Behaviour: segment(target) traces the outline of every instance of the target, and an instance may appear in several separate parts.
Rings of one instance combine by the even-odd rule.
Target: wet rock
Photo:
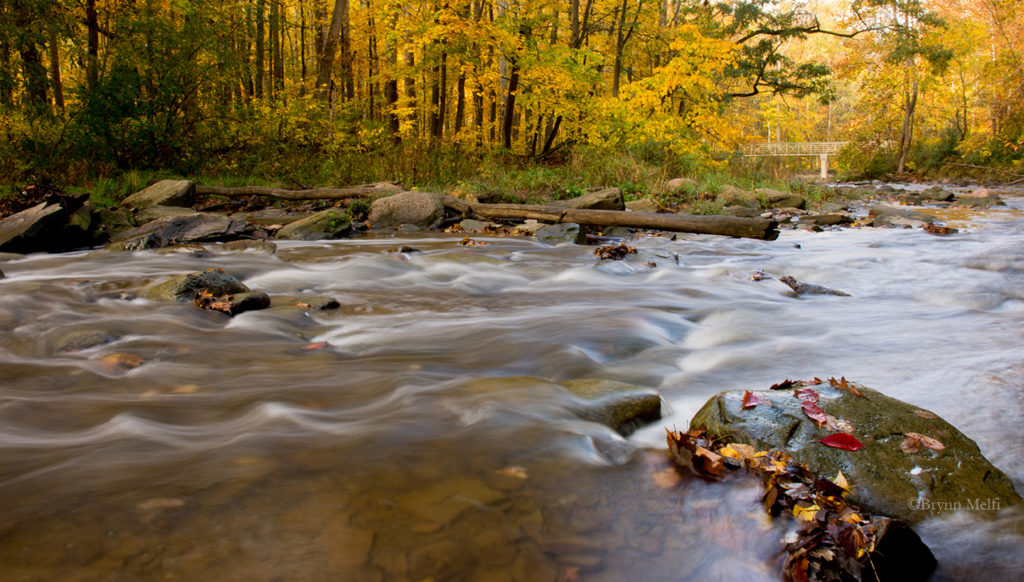
[[[698,186],[697,181],[687,178],[675,178],[665,182],[665,188],[669,193],[674,194],[684,191],[691,192],[695,190]]]
[[[314,212],[293,211],[282,209],[274,209],[270,208],[248,213],[239,213],[231,215],[231,218],[245,222],[265,226],[277,226],[286,225],[299,220],[312,216]]]
[[[197,242],[214,242],[235,239],[244,232],[244,224],[221,216],[197,213],[183,216],[173,216],[152,221],[139,227],[122,233],[114,237],[107,248],[111,250],[140,250],[160,248],[177,244]]]
[[[929,215],[911,210],[885,205],[874,205],[869,208],[869,216],[874,218],[873,226],[895,226],[902,227],[907,226],[914,227],[918,227],[935,222],[935,218]]]
[[[199,258],[211,257],[212,253],[205,247],[197,243],[186,243],[162,248],[154,250],[156,254],[165,255],[184,255]]]
[[[544,225],[535,231],[535,236],[537,241],[548,244],[557,244],[567,242],[576,242],[585,238],[578,224],[574,223],[562,223],[558,224]]]
[[[922,200],[932,202],[950,202],[954,200],[955,194],[939,186],[933,186],[921,191],[918,195]]]
[[[223,245],[224,250],[233,252],[248,251],[253,251],[264,252],[270,254],[275,254],[277,249],[277,245],[270,241],[259,239],[241,239],[228,242]]]
[[[782,276],[779,281],[789,286],[797,296],[806,295],[823,295],[850,296],[848,293],[841,291],[813,284],[798,281],[791,276]]]
[[[647,212],[654,213],[658,212],[660,208],[656,201],[649,198],[643,198],[641,199],[625,202],[625,209],[630,211],[639,212]]]
[[[168,206],[156,204],[137,211],[136,216],[136,220],[138,224],[144,224],[161,218],[190,215],[196,212],[190,208],[179,206]]]
[[[465,219],[460,222],[459,225],[464,231],[469,232],[480,232],[486,229],[486,228],[490,223],[472,219]]]
[[[849,205],[841,203],[831,202],[825,202],[820,205],[819,211],[823,214],[843,213],[849,211]]]
[[[235,278],[218,268],[212,268],[205,271],[192,273],[174,278],[159,284],[143,289],[140,295],[146,299],[161,301],[176,301],[181,302],[193,300],[197,292],[204,290],[216,297],[252,292],[249,288]]]
[[[306,311],[322,311],[338,309],[341,305],[336,299],[327,296],[301,297],[289,296],[291,297],[274,297],[272,302],[274,307],[286,307],[297,308]]]
[[[761,209],[761,204],[756,195],[752,192],[730,185],[724,185],[715,199],[721,202],[726,206],[744,206]]]
[[[634,231],[628,227],[612,226],[602,231],[603,236],[611,238],[628,238],[634,236]]]
[[[117,339],[117,336],[110,332],[105,330],[83,329],[75,329],[59,334],[53,343],[57,352],[76,352],[111,343]]]
[[[801,400],[794,396],[794,389],[759,391],[753,393],[764,403],[742,411],[743,391],[723,392],[711,398],[691,420],[690,428],[706,427],[710,437],[749,444],[760,450],[774,448],[785,452],[820,475],[830,477],[842,472],[850,484],[849,501],[867,510],[913,523],[944,512],[1024,505],[1009,479],[983,456],[975,443],[954,427],[934,414],[865,387],[855,386],[862,396],[821,383],[812,387],[819,395],[818,406],[833,418],[831,426],[821,427],[804,413]],[[817,441],[838,431],[840,427],[851,433],[864,447],[853,452],[827,446]],[[908,433],[927,435],[942,442],[943,450],[922,448],[916,453],[906,453],[901,447]]]
[[[968,195],[964,196],[956,196],[955,203],[960,206],[975,208],[989,208],[995,206],[1004,206],[1005,202],[994,192],[988,189],[983,188],[974,191]]]
[[[659,419],[661,415],[661,396],[656,390],[610,380],[598,379],[576,379],[562,383],[578,400],[572,408],[575,413],[585,419],[607,425],[624,435],[628,435],[644,424]]]
[[[67,213],[59,204],[43,202],[35,206],[10,216],[0,221],[0,251],[7,252],[25,253],[51,250],[60,246],[59,233],[66,223],[67,219]]]
[[[201,290],[196,296],[195,301],[197,306],[203,309],[222,312],[234,316],[249,311],[263,310],[269,308],[271,304],[271,298],[264,292],[249,292],[218,296],[208,295]]]
[[[352,224],[349,216],[344,210],[333,208],[315,214],[306,218],[290,223],[276,233],[275,238],[290,240],[316,240],[335,239],[343,237],[350,233]]]
[[[557,200],[551,202],[547,205],[562,208],[585,209],[610,210],[624,210],[626,209],[621,190],[613,187],[586,193],[579,197],[567,200]]]
[[[874,522],[878,529],[878,541],[871,555],[870,562],[875,578],[880,581],[889,581],[924,582],[929,579],[938,564],[932,552],[913,529],[901,521],[876,516]],[[873,579],[869,574],[864,580]]]
[[[764,201],[764,206],[768,208],[791,208],[804,209],[806,206],[806,202],[803,197],[798,194],[766,188],[760,188],[755,191]]]
[[[96,212],[93,226],[94,230],[104,233],[110,237],[114,237],[124,232],[135,228],[137,224],[129,208],[115,208],[101,209]]]
[[[373,202],[370,209],[368,219],[375,227],[391,228],[406,224],[411,224],[424,228],[431,228],[440,223],[444,216],[444,208],[439,196],[431,193],[412,191],[397,194],[379,199]]]
[[[120,205],[140,210],[156,205],[171,206],[191,206],[195,200],[195,185],[192,181],[184,180],[162,180],[124,199]]]
[[[802,224],[811,224],[821,226],[829,226],[852,223],[852,219],[849,215],[836,213],[831,213],[827,214],[809,215],[799,217],[798,222]]]

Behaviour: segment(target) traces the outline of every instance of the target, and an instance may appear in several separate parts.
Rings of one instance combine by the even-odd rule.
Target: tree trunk
[[[902,174],[904,171],[909,152],[913,134],[913,121],[919,89],[917,77],[916,73],[912,70],[911,86],[908,91],[905,97],[904,117],[901,132],[897,170],[897,174]]]
[[[778,225],[774,220],[755,218],[743,218],[719,215],[699,216],[608,210],[570,209],[546,206],[507,204],[474,204],[446,195],[443,200],[445,207],[465,217],[473,217],[480,220],[511,219],[520,220],[533,219],[546,222],[559,223],[571,222],[582,225],[606,227],[615,226],[718,235],[766,240],[774,240],[779,236]]]
[[[256,28],[255,51],[255,78],[254,83],[256,100],[262,100],[264,93],[264,84],[265,80],[264,73],[265,37],[265,4],[264,0],[256,0]]]
[[[416,97],[415,80],[411,74],[404,79],[405,97],[407,101],[406,105],[410,110],[407,119],[412,129],[413,135],[416,135],[417,119],[416,109],[417,109]],[[415,53],[411,50],[407,50],[404,57],[406,66],[412,71],[415,67]]]
[[[446,114],[447,80],[447,53],[442,51],[440,64],[435,69],[435,75],[431,91],[431,104],[432,108],[431,115],[431,136],[434,140],[439,141],[443,138],[443,134]]]
[[[56,31],[52,31],[50,37],[49,48],[51,83],[53,88],[54,102],[55,106],[60,112],[64,111],[65,107],[59,47],[59,39]]]
[[[281,92],[284,88],[285,67],[284,60],[284,51],[283,46],[284,42],[285,16],[284,12],[281,8],[281,0],[274,0],[272,6],[275,14],[274,39],[271,48],[273,60],[272,74],[273,80],[273,86],[276,92]]]
[[[90,91],[95,90],[99,76],[98,70],[99,40],[99,31],[98,14],[96,6],[96,0],[86,0],[87,49],[86,66],[87,87]]]
[[[464,71],[460,70],[457,82],[457,95],[456,108],[453,135],[458,135],[464,125],[465,107],[466,100],[465,97],[465,84],[466,80]]]
[[[502,145],[507,150],[511,149],[515,102],[520,78],[518,63],[514,58],[510,63],[509,79],[502,120]]]
[[[15,84],[14,77],[10,62],[11,56],[11,51],[10,46],[6,38],[0,38],[0,105],[9,106],[13,105],[13,91]]]
[[[328,99],[333,72],[334,61],[340,39],[344,29],[347,43],[347,36],[349,12],[349,0],[336,0],[334,7],[330,24],[321,47],[318,61],[318,72],[316,85],[318,93],[324,99]],[[342,47],[343,51],[348,48],[347,44]],[[350,79],[343,78],[343,83]],[[343,54],[343,62],[347,60]],[[343,76],[347,72],[342,70]],[[351,70],[347,71],[351,77]]]

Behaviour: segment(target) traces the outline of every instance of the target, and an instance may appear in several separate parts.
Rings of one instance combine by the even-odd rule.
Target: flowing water
[[[717,483],[666,469],[664,427],[681,427],[710,395],[726,389],[762,389],[785,378],[844,376],[940,414],[978,442],[983,452],[1024,491],[1024,198],[1009,198],[1010,208],[957,217],[965,231],[947,238],[904,229],[850,229],[826,232],[786,231],[774,242],[694,236],[640,238],[631,260],[598,265],[591,247],[547,246],[528,239],[476,237],[488,245],[464,248],[453,234],[281,244],[276,255],[211,248],[212,255],[89,252],[5,258],[0,265],[0,445],[0,580],[14,581],[183,580],[253,581],[386,580],[779,580],[781,540],[795,524],[763,515],[758,481],[740,476]],[[941,562],[936,580],[1011,579],[1024,569],[1024,515],[1003,510],[927,519],[916,527]],[[333,296],[343,308],[316,312],[288,306],[234,317],[134,297],[147,283],[216,266],[275,296]],[[573,397],[553,383],[583,377],[607,378],[659,389],[664,398],[664,419],[627,437],[572,415]],[[792,297],[778,280],[750,281],[757,269],[847,291],[853,297]],[[400,245],[415,245],[422,253],[387,252]]]

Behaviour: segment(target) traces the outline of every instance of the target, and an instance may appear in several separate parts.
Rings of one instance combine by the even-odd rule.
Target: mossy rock
[[[212,268],[205,271],[192,273],[174,278],[156,285],[148,287],[141,292],[142,296],[151,300],[184,302],[193,300],[198,291],[204,290],[216,297],[251,292],[251,289],[232,276],[227,274],[219,268]]]
[[[315,214],[306,218],[291,223],[284,227],[276,234],[275,238],[293,240],[313,240],[336,239],[348,235],[351,231],[351,219],[345,211],[333,208]]]
[[[987,511],[1024,504],[1008,478],[982,455],[976,443],[935,414],[868,388],[856,385],[862,396],[822,384],[810,387],[820,395],[818,406],[828,414],[849,423],[851,434],[864,446],[860,450],[850,451],[831,447],[817,441],[838,431],[821,427],[805,414],[792,389],[753,392],[764,403],[742,410],[743,391],[723,392],[711,398],[691,420],[690,428],[703,426],[713,438],[749,444],[760,450],[777,449],[787,453],[824,477],[831,478],[842,472],[851,485],[850,501],[870,511],[912,523],[940,513],[967,510]],[[909,432],[937,439],[946,447],[942,451],[923,447],[913,455],[900,448]]]
[[[624,435],[628,435],[643,425],[661,418],[661,398],[659,393],[655,390],[612,380],[587,378],[567,381],[562,383],[579,401],[571,409],[582,418],[607,425]]]

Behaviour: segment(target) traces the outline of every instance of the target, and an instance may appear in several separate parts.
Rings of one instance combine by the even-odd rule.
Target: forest
[[[266,183],[290,187],[352,184],[384,180],[427,186],[501,182],[498,173],[558,190],[591,185],[647,186],[652,180],[712,170],[747,173],[778,169],[782,162],[741,156],[745,143],[848,141],[835,166],[845,177],[935,177],[978,170],[1009,179],[1020,176],[1024,149],[1024,7],[1016,0],[866,0],[796,3],[761,0],[427,0],[415,3],[382,0],[2,0],[0,12],[0,179],[7,191],[34,180],[128,192],[155,176],[204,176],[216,184]]]

